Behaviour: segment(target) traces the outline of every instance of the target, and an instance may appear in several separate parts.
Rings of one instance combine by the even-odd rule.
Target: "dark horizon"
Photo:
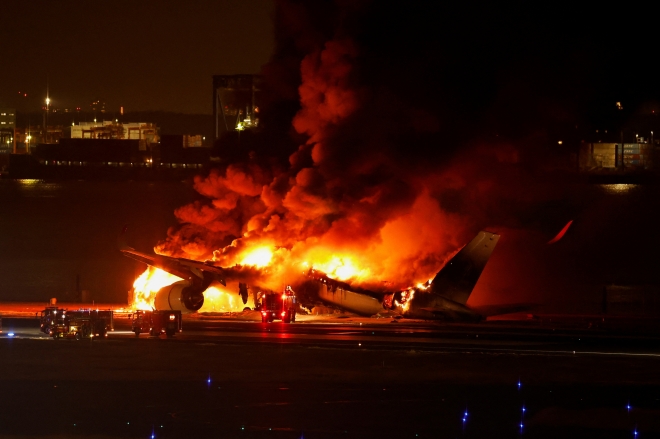
[[[7,18],[0,29],[0,39],[3,43],[3,67],[0,71],[0,107],[15,108],[20,111],[37,111],[44,105],[47,91],[50,96],[52,108],[88,109],[91,102],[97,99],[105,100],[108,111],[118,112],[123,105],[125,111],[169,111],[192,114],[212,114],[211,86],[213,74],[258,73],[272,51],[272,3],[268,0],[223,0],[218,2],[163,0],[147,0],[136,2],[124,0],[102,3],[71,0],[64,2],[49,2],[31,0],[3,5],[3,15]]]

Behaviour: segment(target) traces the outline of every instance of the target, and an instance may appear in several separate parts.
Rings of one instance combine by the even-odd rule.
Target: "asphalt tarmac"
[[[403,321],[394,319],[310,318],[292,325],[255,323],[244,316],[201,316],[184,320],[184,331],[172,338],[130,334],[127,320],[115,318],[115,331],[105,340],[53,340],[40,333],[35,318],[3,317],[3,331],[0,335],[0,437],[64,438],[68,437],[123,438],[403,438],[518,437],[541,438],[572,437],[639,438],[660,437],[660,337],[651,329],[551,325],[541,322],[490,322],[474,325]]]

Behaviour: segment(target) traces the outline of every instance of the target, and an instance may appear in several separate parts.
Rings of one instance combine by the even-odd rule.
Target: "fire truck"
[[[270,292],[266,293],[262,296],[261,307],[262,323],[270,323],[277,319],[285,323],[295,322],[296,314],[297,302],[295,293],[290,286],[287,286],[282,294],[274,293]]]
[[[158,336],[164,333],[169,337],[173,336],[178,332],[182,332],[182,324],[181,311],[175,310],[155,310],[149,311],[139,310],[129,316],[132,322],[131,329],[137,338],[143,332],[148,332],[150,336]]]
[[[73,338],[79,340],[86,338],[106,338],[109,331],[114,330],[113,310],[95,310],[87,309],[71,310],[54,307],[48,307],[41,312],[40,323],[40,330],[54,339],[65,338]]]

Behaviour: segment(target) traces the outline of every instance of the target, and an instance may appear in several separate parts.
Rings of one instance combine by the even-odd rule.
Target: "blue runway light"
[[[10,332],[6,335],[9,337],[13,337],[16,335],[12,332]]]

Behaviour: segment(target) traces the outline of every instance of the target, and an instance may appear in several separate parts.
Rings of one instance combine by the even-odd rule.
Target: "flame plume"
[[[155,294],[162,288],[183,279],[179,277],[149,265],[148,268],[134,281],[133,286],[134,297],[133,300],[133,309],[140,310],[152,310],[154,304]]]

